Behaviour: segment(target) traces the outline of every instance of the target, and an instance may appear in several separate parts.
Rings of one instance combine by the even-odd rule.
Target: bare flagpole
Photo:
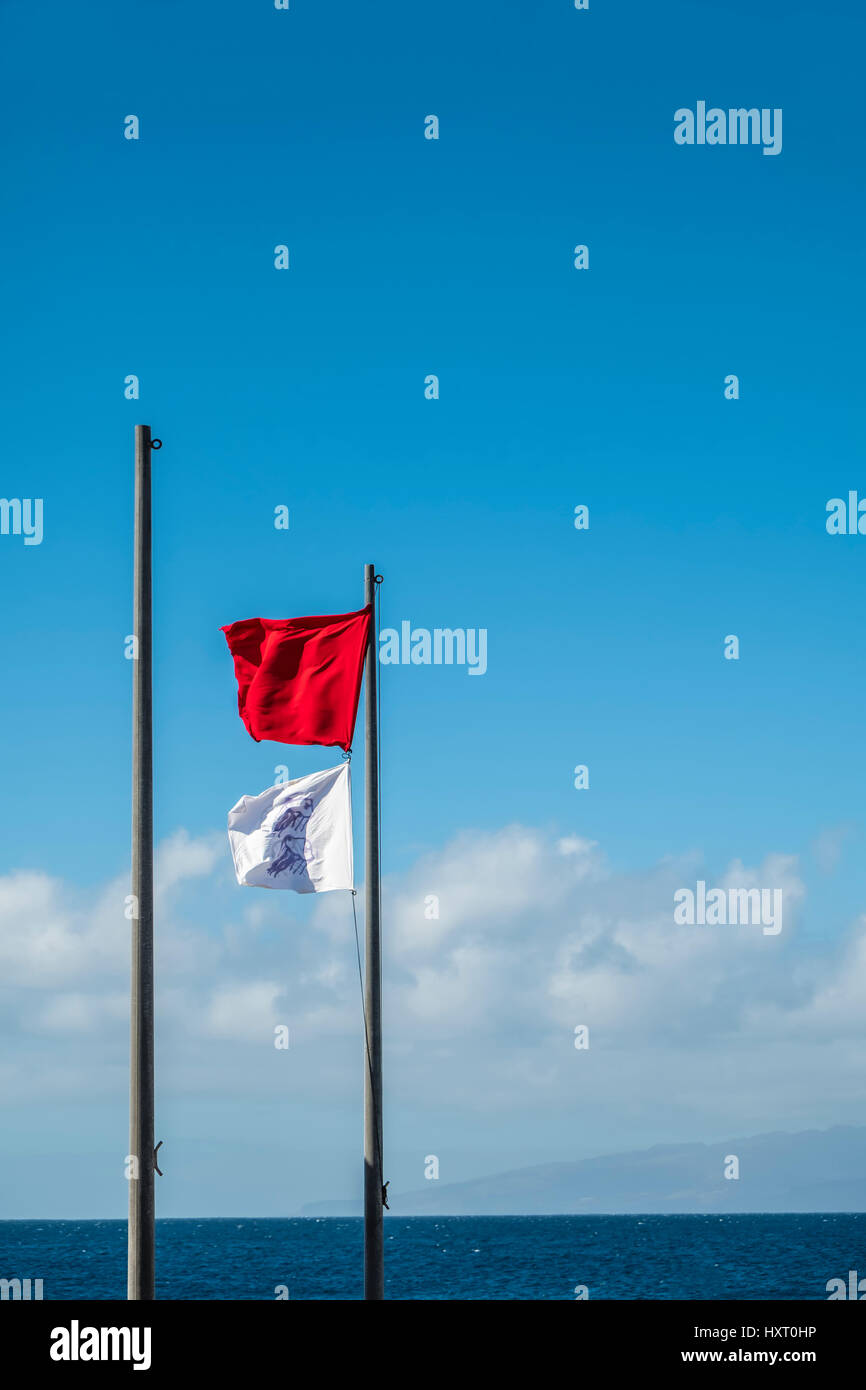
[[[364,1077],[364,1252],[365,1300],[384,1300],[384,1201],[382,1155],[382,1064],[379,824],[378,749],[378,642],[375,599],[376,581],[374,565],[366,564],[364,572],[365,605],[371,606],[370,634],[365,669],[365,967],[364,993],[366,1030]]]
[[[154,1300],[154,1087],[153,908],[152,651],[151,498],[151,449],[161,441],[151,441],[150,426],[135,425],[134,603],[133,726],[132,810],[130,1088],[128,1260],[128,1300]]]

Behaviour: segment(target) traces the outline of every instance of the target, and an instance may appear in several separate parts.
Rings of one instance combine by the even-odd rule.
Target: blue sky
[[[343,904],[268,903],[266,924],[242,934],[248,906],[213,839],[239,795],[263,790],[282,761],[297,775],[330,764],[333,752],[253,744],[241,726],[221,625],[243,617],[344,611],[361,605],[364,561],[382,571],[382,624],[487,628],[488,674],[476,680],[459,668],[382,668],[383,863],[411,936],[411,892],[467,892],[455,942],[473,940],[484,910],[471,898],[472,843],[489,847],[482,899],[503,890],[515,963],[537,951],[540,916],[585,909],[574,883],[551,900],[530,875],[508,902],[509,826],[522,826],[538,873],[561,837],[579,837],[601,898],[585,910],[615,942],[623,916],[667,911],[671,862],[712,878],[783,855],[797,915],[756,971],[764,992],[745,1001],[737,955],[719,972],[715,1000],[731,1003],[724,1041],[701,1034],[700,1018],[657,1065],[669,1092],[696,1045],[714,1075],[781,1008],[796,1036],[811,1002],[826,1027],[866,902],[862,854],[863,537],[828,537],[825,502],[866,484],[862,461],[862,15],[853,3],[663,4],[474,3],[256,4],[33,6],[10,0],[1,14],[4,221],[3,496],[44,498],[43,545],[0,536],[3,765],[0,877],[18,883],[6,930],[32,933],[47,909],[24,871],[53,880],[73,938],[129,864],[130,693],[132,425],[147,420],[165,445],[155,458],[156,828],[160,841],[184,832],[200,865],[165,907],[191,939],[225,947],[196,1004],[232,1058],[223,1094],[184,1062],[182,1013],[162,1031],[161,1087],[178,1154],[200,1152],[206,1176],[162,1199],[180,1211],[237,1212],[240,1199],[214,1135],[243,1131],[262,1178],[249,1214],[350,1192],[356,1174],[361,1070],[350,1022],[339,1048],[320,1035],[304,1082],[262,1078],[253,1104],[242,1055],[253,1043],[213,1006],[232,979],[284,982],[299,961],[279,949],[291,932],[321,933],[341,971],[353,952]],[[715,1110],[628,1090],[654,1046],[653,1021],[677,1006],[676,976],[647,982],[660,1001],[640,1042],[607,1027],[620,1059],[592,1099],[520,1066],[571,1031],[539,975],[538,1008],[511,1029],[507,987],[485,1030],[459,990],[431,1035],[430,976],[410,947],[394,954],[392,1058],[393,1191],[421,1185],[423,1154],[444,1150],[452,1178],[605,1148],[865,1119],[854,1024],[811,1048],[809,1071],[776,1030],[777,1068],[760,1071],[741,1106],[734,1064]],[[111,1182],[126,1127],[120,1004],[99,1035],[31,960],[9,1000],[7,1121],[17,1215],[123,1214],[125,1187],[83,1174],[52,1214],[41,1205],[55,1122]],[[674,145],[674,110],[707,103],[784,109],[783,153]],[[483,1126],[473,1120],[472,1091],[505,1036],[515,1084]],[[92,988],[123,994],[118,962]],[[482,992],[500,978],[493,957],[478,965]],[[293,1177],[281,1190],[274,1123]],[[590,766],[590,791],[573,790],[574,764]],[[61,1050],[69,1072],[50,1081],[48,1057]],[[722,659],[726,634],[740,636],[741,660]],[[574,244],[590,246],[590,270],[573,269]],[[274,246],[290,246],[291,270],[274,270]],[[574,531],[575,504],[590,506],[590,530]],[[276,505],[290,507],[290,531],[273,530]],[[726,374],[739,375],[740,400],[723,399]],[[141,378],[140,401],[122,395],[128,373]],[[45,1095],[25,1083],[38,1054]],[[141,120],[139,141],[122,138],[128,113]],[[427,374],[440,376],[440,400],[424,400]],[[440,118],[440,140],[422,138],[428,113]],[[291,1008],[309,1007],[296,977]]]

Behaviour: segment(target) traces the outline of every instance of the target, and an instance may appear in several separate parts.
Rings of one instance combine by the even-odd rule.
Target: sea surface
[[[854,1214],[443,1217],[385,1218],[386,1297],[405,1300],[573,1300],[578,1286],[586,1286],[590,1299],[735,1299],[826,1300],[828,1280],[859,1270],[866,1277],[866,1213]],[[157,1220],[157,1298],[183,1300],[349,1300],[362,1297],[362,1221],[350,1218],[264,1219],[190,1219]],[[126,1298],[126,1225],[124,1221],[20,1221],[0,1221],[0,1278],[42,1279],[44,1300]]]

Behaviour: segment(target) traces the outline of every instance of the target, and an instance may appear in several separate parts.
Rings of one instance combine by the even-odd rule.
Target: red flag
[[[276,620],[256,618],[239,621],[222,628],[234,660],[238,689],[239,713],[250,735],[258,742],[264,739],[294,744],[313,744],[349,748],[352,740],[371,621],[370,605],[361,610],[346,614]]]

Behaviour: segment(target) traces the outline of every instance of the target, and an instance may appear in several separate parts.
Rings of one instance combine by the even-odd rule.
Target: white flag
[[[254,797],[243,796],[228,814],[228,832],[238,884],[305,893],[353,888],[353,853],[349,764],[279,784]]]

